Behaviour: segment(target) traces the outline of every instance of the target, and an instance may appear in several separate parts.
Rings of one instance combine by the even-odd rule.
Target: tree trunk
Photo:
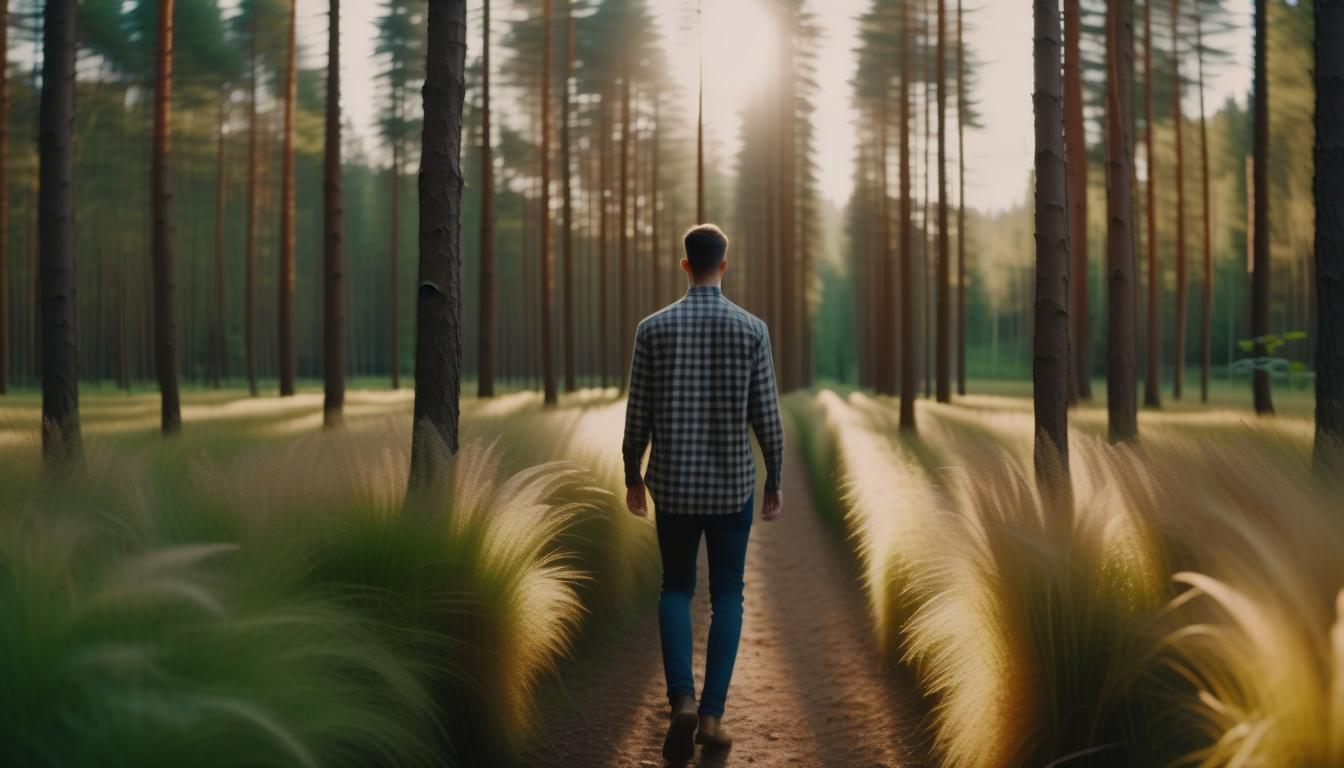
[[[564,384],[566,392],[573,392],[577,389],[576,376],[576,349],[577,339],[575,333],[573,224],[570,129],[571,117],[570,82],[575,54],[574,0],[565,0],[565,56],[562,77],[560,128],[562,195],[563,309],[562,335],[564,342]]]
[[[414,417],[409,489],[412,495],[428,490],[439,476],[446,458],[456,453],[459,446],[461,347],[460,308],[460,250],[462,175],[460,146],[465,85],[466,23],[466,0],[430,0],[428,9],[426,75],[423,92],[423,126],[419,186],[419,273],[418,277]]]
[[[653,86],[653,128],[648,129],[650,133],[649,142],[649,255],[649,279],[652,283],[653,303],[649,305],[649,311],[659,308],[663,303],[663,259],[661,255],[663,244],[659,240],[659,188],[661,180],[659,176],[659,94],[656,82]]]
[[[1269,154],[1269,114],[1267,76],[1267,0],[1254,0],[1254,75],[1253,79],[1254,119],[1253,154],[1254,222],[1252,293],[1252,336],[1255,340],[1255,356],[1262,359],[1268,356],[1266,338],[1269,333],[1270,275],[1270,231],[1268,182]],[[1274,410],[1272,402],[1269,372],[1265,366],[1257,366],[1253,375],[1253,390],[1255,411],[1259,414],[1272,414]]]
[[[964,128],[967,117],[965,87],[965,54],[963,34],[963,9],[962,0],[957,0],[956,10],[957,82],[958,191],[957,236],[957,294],[956,321],[957,333],[956,348],[957,394],[963,397],[966,393],[966,323],[965,300],[966,277],[965,266],[966,234],[965,199],[965,157]]]
[[[8,393],[11,371],[11,312],[9,266],[8,261],[9,205],[7,165],[9,142],[10,90],[8,68],[9,0],[0,0],[0,394]]]
[[[610,184],[609,160],[612,128],[609,107],[608,92],[603,92],[599,114],[599,125],[600,135],[598,139],[599,165],[599,263],[597,272],[598,308],[598,330],[595,341],[599,350],[598,358],[599,364],[600,384],[603,389],[609,386],[611,367],[610,320],[609,315],[608,254],[610,227],[608,219],[610,204],[607,194]]]
[[[344,244],[345,221],[342,194],[341,138],[340,27],[340,0],[329,0],[328,71],[327,75],[323,202],[324,253],[325,274],[324,285],[324,425],[331,426],[339,424],[342,418],[345,387],[344,373],[345,365],[346,285]]]
[[[1214,278],[1212,258],[1210,189],[1210,167],[1209,163],[1207,122],[1205,110],[1205,90],[1201,0],[1195,0],[1194,11],[1198,75],[1201,164],[1201,178],[1203,266],[1203,283],[1201,321],[1201,402],[1208,403],[1211,372],[1211,343]]]
[[[228,114],[227,109],[229,89],[227,85],[221,85],[218,111],[217,144],[216,194],[214,244],[214,324],[212,358],[213,385],[218,389],[227,375],[226,366],[227,349],[226,344],[226,289],[225,220],[227,209],[227,188],[228,178],[226,129]]]
[[[1145,216],[1147,227],[1146,250],[1147,256],[1147,333],[1145,379],[1145,407],[1160,408],[1160,333],[1159,300],[1160,277],[1158,269],[1156,210],[1156,181],[1154,147],[1155,104],[1152,71],[1152,43],[1151,8],[1154,0],[1144,0],[1144,39],[1143,72],[1145,87],[1145,152],[1147,167]]]
[[[913,355],[915,333],[913,305],[912,265],[913,261],[912,210],[911,200],[909,114],[910,103],[909,84],[911,69],[910,55],[913,42],[910,3],[905,3],[902,13],[901,79],[900,90],[900,165],[899,170],[900,192],[900,342],[901,363],[900,368],[900,429],[913,432],[916,428],[914,402],[916,396]]]
[[[39,124],[39,226],[41,326],[41,376],[43,395],[42,420],[43,454],[48,469],[58,472],[83,458],[78,399],[77,297],[75,267],[73,172],[73,141],[77,3],[73,0],[47,0],[43,12],[43,62]]]
[[[1314,465],[1321,477],[1337,478],[1344,474],[1344,48],[1338,44],[1344,37],[1344,3],[1339,0],[1317,0],[1315,4],[1315,52],[1316,98],[1315,121],[1315,198],[1317,217],[1315,248],[1319,322],[1316,388],[1316,427]]]
[[[696,224],[706,223],[705,197],[704,156],[704,89],[702,27],[700,2],[697,2],[697,22],[698,60],[699,67],[698,74],[696,141]]]
[[[173,21],[173,0],[159,0],[157,7],[152,175],[153,225],[152,245],[153,265],[156,373],[161,394],[161,429],[164,434],[180,432],[181,424],[178,387],[177,332],[175,305],[175,261],[174,244],[175,230],[172,214],[172,197],[169,162],[171,135],[170,120],[172,93]]]
[[[296,0],[290,0],[287,34],[287,60],[284,101],[282,164],[282,190],[279,256],[278,294],[278,334],[277,347],[280,396],[289,396],[295,393],[294,305],[295,295],[295,194],[294,119],[297,94],[296,25]]]
[[[1072,326],[1070,354],[1071,368],[1071,399],[1091,399],[1089,351],[1088,297],[1088,222],[1087,218],[1088,166],[1082,89],[1081,26],[1081,0],[1064,0],[1064,122],[1067,180],[1068,228],[1070,263],[1069,273],[1070,301],[1069,310]]]
[[[1185,236],[1183,123],[1181,99],[1180,41],[1179,34],[1180,0],[1170,0],[1170,12],[1172,55],[1172,99],[1175,151],[1176,206],[1175,213],[1176,245],[1176,291],[1175,328],[1173,334],[1173,368],[1172,391],[1173,399],[1179,400],[1182,395],[1183,377],[1185,362],[1187,315],[1187,260]]]
[[[539,268],[540,314],[539,332],[541,341],[544,397],[545,405],[555,405],[558,400],[554,350],[552,250],[553,227],[550,212],[551,146],[552,29],[552,0],[542,0],[542,61],[540,90],[541,102],[541,130],[540,234],[538,241],[540,248]]]
[[[628,198],[630,132],[632,128],[630,86],[630,66],[627,60],[622,75],[622,107],[619,174],[619,209],[618,218],[619,238],[618,315],[620,346],[618,356],[617,374],[620,390],[624,391],[627,383],[628,367],[623,361],[623,357],[631,354],[633,347],[633,333],[630,302],[631,280],[629,259]]]
[[[258,256],[256,250],[259,204],[259,134],[257,53],[256,48],[258,31],[254,28],[250,32],[249,67],[249,136],[247,223],[244,286],[244,308],[245,362],[250,395],[255,397],[258,393],[256,362],[255,304],[255,287]]]
[[[389,249],[388,275],[389,297],[388,331],[389,335],[389,364],[391,389],[399,390],[400,374],[399,280],[400,240],[400,197],[402,169],[402,143],[401,102],[405,95],[396,87],[395,121],[397,134],[393,138],[390,170]]]
[[[497,290],[495,284],[495,204],[490,85],[491,78],[490,61],[490,0],[483,0],[482,54],[482,116],[481,185],[482,189],[480,285],[478,359],[478,398],[489,398],[495,395],[495,380],[497,328]]]
[[[922,152],[921,228],[919,242],[918,278],[920,286],[919,299],[915,305],[920,317],[921,326],[911,343],[916,343],[915,354],[919,370],[917,380],[922,376],[925,399],[934,398],[934,382],[936,378],[936,267],[937,235],[931,223],[934,215],[930,190],[932,171],[930,148],[936,142],[931,125],[931,118],[936,102],[936,89],[931,87],[930,58],[926,42],[920,60],[919,81],[921,85],[920,111],[922,120],[922,132],[916,132]],[[919,7],[919,33],[926,41],[936,35],[935,14],[928,0],[924,0]],[[922,354],[922,365],[918,360]]]
[[[1137,333],[1132,205],[1132,123],[1133,17],[1132,0],[1112,0],[1107,7],[1107,209],[1107,273],[1108,335],[1107,364],[1108,436],[1112,442],[1132,440],[1137,437],[1135,343]]]
[[[878,181],[879,195],[878,214],[881,220],[880,256],[876,271],[876,285],[880,287],[876,295],[876,331],[873,338],[877,371],[876,381],[878,394],[895,395],[898,382],[892,340],[888,335],[896,328],[897,293],[895,260],[891,229],[890,196],[888,179],[890,126],[888,115],[889,111],[887,93],[880,95],[878,127],[879,135]]]
[[[937,0],[937,37],[935,70],[937,109],[937,179],[938,189],[937,222],[938,233],[937,238],[936,301],[937,307],[936,328],[937,350],[936,394],[938,402],[947,403],[951,398],[950,375],[950,327],[949,282],[950,275],[946,164],[946,7],[946,0]]]
[[[1067,187],[1061,71],[1061,38],[1058,0],[1036,0],[1034,4],[1035,154],[1035,248],[1036,290],[1034,304],[1035,328],[1033,358],[1033,380],[1035,425],[1034,462],[1038,483],[1048,498],[1059,504],[1068,496],[1068,449],[1067,425],[1069,358]]]
[[[792,303],[796,278],[793,227],[793,179],[792,68],[793,22],[788,5],[784,4],[782,8],[781,64],[776,97],[776,143],[777,170],[779,182],[776,188],[778,212],[778,263],[779,293],[776,305],[774,333],[779,354],[774,358],[778,361],[780,389],[787,392],[797,387],[797,343],[794,331],[798,313]]]

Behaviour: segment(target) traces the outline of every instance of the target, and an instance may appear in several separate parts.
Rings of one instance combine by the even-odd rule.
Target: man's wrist
[[[636,479],[626,478],[626,485],[627,489],[631,489],[644,486],[643,478],[634,478]]]

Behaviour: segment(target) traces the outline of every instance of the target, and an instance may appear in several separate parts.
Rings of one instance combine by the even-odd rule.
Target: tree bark
[[[564,385],[566,393],[577,390],[576,375],[576,350],[577,340],[575,332],[573,220],[571,170],[571,146],[570,135],[571,113],[571,91],[570,82],[575,54],[574,0],[565,0],[565,50],[564,69],[562,73],[560,129],[562,194],[563,311],[562,334],[564,345]]]
[[[259,138],[257,38],[258,30],[254,28],[250,30],[249,55],[249,139],[247,220],[244,286],[245,363],[250,395],[255,397],[258,393],[256,362],[255,289],[258,256],[256,250],[259,204]]]
[[[389,292],[389,312],[388,317],[390,386],[394,390],[399,389],[400,378],[399,275],[400,247],[400,195],[402,176],[402,142],[401,103],[405,95],[397,88],[394,97],[396,101],[395,112],[396,134],[393,138],[391,164],[389,172],[390,184],[388,280]]]
[[[1064,0],[1064,123],[1067,179],[1068,229],[1070,262],[1069,275],[1070,298],[1069,311],[1072,324],[1070,355],[1071,399],[1091,400],[1091,371],[1089,357],[1088,278],[1088,167],[1082,86],[1081,27],[1081,0]]]
[[[914,404],[916,393],[913,359],[915,331],[913,308],[912,264],[913,260],[912,205],[911,200],[909,114],[910,103],[909,84],[911,69],[911,50],[913,43],[910,3],[905,3],[902,12],[902,28],[900,101],[901,105],[899,181],[900,185],[900,352],[901,356],[900,375],[900,429],[913,432],[916,428]]]
[[[1172,53],[1172,100],[1175,152],[1176,207],[1175,211],[1176,247],[1176,291],[1175,328],[1173,334],[1173,369],[1172,390],[1173,400],[1182,398],[1186,344],[1186,332],[1188,316],[1187,286],[1188,282],[1185,230],[1184,168],[1182,94],[1179,27],[1180,13],[1180,0],[1170,0],[1170,14]]]
[[[1208,403],[1211,372],[1211,344],[1214,279],[1212,257],[1210,188],[1210,167],[1209,163],[1207,121],[1205,109],[1205,88],[1201,0],[1195,0],[1194,11],[1198,73],[1200,144],[1201,150],[1201,209],[1203,257],[1203,283],[1201,321],[1201,402]]]
[[[227,158],[228,85],[221,85],[218,111],[217,144],[216,194],[214,244],[214,324],[212,357],[213,361],[212,372],[213,384],[217,389],[227,375],[226,322],[226,287],[225,220],[227,209],[227,193],[228,173]]]
[[[494,239],[495,229],[495,201],[490,86],[491,80],[490,57],[490,0],[484,0],[482,30],[482,118],[481,179],[482,193],[481,234],[480,293],[478,334],[478,398],[491,398],[495,393],[496,342],[497,338],[497,304]]]
[[[609,92],[604,92],[599,110],[599,125],[600,135],[598,139],[599,165],[599,231],[598,300],[598,330],[596,341],[599,351],[598,357],[601,388],[605,389],[609,386],[612,358],[611,354],[609,306],[608,264],[609,236],[610,232],[609,217],[610,201],[607,194],[610,186],[610,165],[611,135],[612,129],[608,96]]]
[[[629,259],[629,241],[628,218],[630,132],[632,128],[630,88],[630,66],[627,59],[622,75],[620,160],[619,165],[619,208],[618,219],[619,237],[618,314],[620,346],[618,355],[617,376],[620,390],[624,392],[627,382],[628,366],[620,362],[622,356],[630,355],[633,348],[633,333],[630,302],[631,296],[631,279]]]
[[[696,216],[697,224],[706,222],[705,198],[704,156],[704,101],[703,44],[700,40],[703,33],[701,15],[701,7],[698,1],[697,6],[697,38],[699,47],[698,54],[697,114],[696,135]]]
[[[541,103],[540,235],[538,241],[540,248],[539,261],[540,321],[538,330],[541,340],[544,399],[545,405],[555,405],[558,401],[554,350],[552,250],[553,227],[550,212],[551,152],[552,29],[552,0],[542,0],[542,61],[540,91]]]
[[[342,418],[345,389],[345,364],[346,284],[344,242],[345,220],[342,196],[342,180],[340,50],[340,0],[329,0],[328,69],[327,77],[323,201],[324,255],[325,274],[324,285],[324,425],[329,426],[339,425]]]
[[[1107,243],[1108,365],[1107,369],[1108,435],[1112,442],[1133,440],[1137,437],[1135,343],[1137,333],[1134,252],[1132,221],[1132,123],[1133,17],[1132,0],[1112,0],[1107,7],[1107,206],[1108,210]]]
[[[1035,155],[1035,256],[1036,284],[1034,306],[1035,325],[1033,363],[1035,431],[1034,462],[1038,483],[1048,498],[1057,504],[1068,496],[1068,442],[1067,427],[1069,360],[1067,185],[1061,64],[1061,38],[1058,0],[1034,0]]]
[[[298,0],[290,0],[287,34],[287,61],[284,103],[282,163],[282,192],[279,255],[278,306],[278,340],[277,347],[280,396],[289,396],[295,393],[294,303],[295,297],[295,195],[294,118],[297,95],[296,6]]]
[[[665,265],[661,258],[660,223],[660,190],[661,182],[659,162],[660,154],[659,110],[661,97],[655,82],[653,98],[653,123],[651,131],[650,163],[650,211],[651,233],[650,237],[651,267],[650,273],[652,301],[649,309],[654,310],[661,306],[664,298],[661,278]]]
[[[1145,379],[1145,407],[1160,408],[1160,311],[1159,302],[1160,276],[1158,270],[1156,208],[1156,181],[1154,147],[1155,108],[1152,69],[1152,43],[1151,8],[1154,0],[1144,0],[1144,39],[1143,72],[1145,88],[1145,155],[1147,162],[1146,196],[1145,213],[1147,229],[1146,247],[1147,259],[1147,333]]]
[[[459,449],[461,346],[460,307],[460,251],[462,176],[460,145],[465,88],[466,0],[428,0],[426,76],[423,91],[424,120],[419,181],[419,273],[418,278],[414,416],[409,488],[411,495],[426,491],[441,474],[445,459]]]
[[[11,376],[11,322],[12,304],[10,298],[10,280],[8,258],[9,217],[8,164],[10,104],[10,88],[8,69],[9,0],[0,0],[0,394],[7,394]]]
[[[891,231],[890,195],[888,179],[889,155],[889,140],[888,95],[884,92],[880,97],[878,126],[879,136],[878,181],[879,195],[878,214],[881,220],[880,258],[876,270],[876,285],[880,287],[876,295],[876,331],[873,338],[877,371],[876,382],[878,394],[895,395],[899,379],[896,368],[892,339],[886,335],[896,328],[897,294],[895,257]]]
[[[957,270],[956,323],[957,331],[956,350],[957,394],[963,397],[966,393],[966,323],[965,300],[966,276],[965,268],[966,232],[965,201],[965,153],[964,130],[967,117],[965,87],[965,52],[963,34],[963,0],[957,0],[956,10],[957,82],[958,192],[957,233]]]
[[[83,458],[78,398],[78,356],[76,270],[74,234],[73,141],[77,3],[73,0],[47,0],[43,12],[43,63],[39,123],[39,227],[41,331],[42,431],[44,460],[49,471],[60,472]]]
[[[180,432],[181,424],[178,386],[177,333],[175,306],[175,257],[174,248],[175,228],[172,216],[172,195],[170,179],[170,165],[173,35],[173,0],[158,0],[157,11],[152,176],[153,220],[152,243],[153,265],[156,372],[161,395],[161,429],[164,434]]]
[[[1316,91],[1315,126],[1315,179],[1314,190],[1317,218],[1315,241],[1316,281],[1319,315],[1316,391],[1316,427],[1313,465],[1321,477],[1338,478],[1344,473],[1344,47],[1338,43],[1344,39],[1344,0],[1315,0],[1315,69]]]
[[[937,110],[937,183],[938,187],[937,226],[936,312],[937,365],[936,380],[936,394],[938,402],[949,403],[951,398],[950,373],[950,325],[949,284],[950,278],[946,158],[946,0],[937,0],[937,37],[935,70]]]
[[[1254,119],[1253,154],[1254,221],[1252,293],[1252,337],[1256,340],[1254,353],[1257,358],[1264,358],[1268,355],[1266,338],[1269,333],[1270,271],[1270,234],[1268,182],[1269,152],[1269,117],[1267,71],[1267,0],[1254,0],[1254,72],[1253,81]],[[1253,393],[1255,412],[1265,415],[1274,413],[1268,368],[1258,365],[1253,374]]]

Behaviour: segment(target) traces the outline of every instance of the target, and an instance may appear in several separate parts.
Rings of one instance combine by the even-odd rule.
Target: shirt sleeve
[[[766,470],[765,491],[780,491],[783,447],[783,430],[780,415],[770,339],[766,328],[758,348],[753,368],[748,401],[748,418],[762,450]]]
[[[625,480],[627,487],[638,485],[643,482],[641,467],[644,454],[652,436],[653,408],[653,375],[650,343],[645,326],[641,324],[635,335],[635,343],[630,370],[625,429],[622,449],[624,464]]]

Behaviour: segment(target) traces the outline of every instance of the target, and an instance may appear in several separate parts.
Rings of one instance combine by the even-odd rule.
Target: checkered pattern
[[[637,329],[631,370],[623,450],[627,486],[646,482],[660,512],[678,514],[729,514],[739,512],[754,490],[756,470],[747,426],[754,429],[765,460],[767,491],[780,489],[783,438],[769,334],[765,323],[726,299],[718,287],[693,286],[683,299],[644,319]],[[646,477],[641,478],[641,462],[651,440],[652,448]]]

